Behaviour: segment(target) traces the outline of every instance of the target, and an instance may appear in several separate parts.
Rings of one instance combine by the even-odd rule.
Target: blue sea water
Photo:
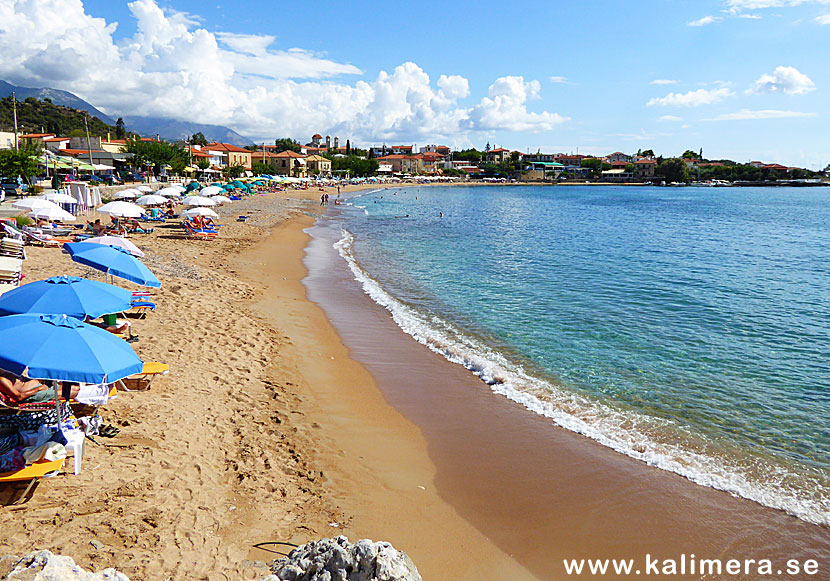
[[[723,188],[494,186],[490,187],[411,187],[376,191],[352,199],[342,214],[343,239],[337,245],[366,292],[390,311],[401,328],[432,349],[475,372],[496,391],[563,426],[594,439],[618,451],[693,480],[786,511],[814,523],[830,524],[830,188]]]

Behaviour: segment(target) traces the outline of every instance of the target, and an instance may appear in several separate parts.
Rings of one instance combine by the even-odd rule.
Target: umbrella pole
[[[61,393],[59,386],[59,382],[55,380],[52,382],[53,388],[55,391],[56,411],[57,419],[57,428],[59,432],[61,430],[62,420],[62,408],[60,399]]]

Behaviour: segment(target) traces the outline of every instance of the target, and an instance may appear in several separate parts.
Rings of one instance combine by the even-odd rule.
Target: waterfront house
[[[289,150],[281,152],[274,155],[278,164],[274,165],[276,173],[294,177],[306,177],[307,170],[306,161],[306,155]]]
[[[637,177],[646,179],[654,177],[657,164],[656,160],[648,158],[643,158],[635,161],[634,163],[636,170],[635,172]]]
[[[315,175],[326,176],[330,176],[332,171],[332,163],[330,159],[319,155],[311,155],[306,158],[306,165],[308,173]]]
[[[502,165],[510,161],[511,156],[512,152],[508,149],[502,148],[496,148],[489,151],[485,153],[485,159],[486,163]]]
[[[211,143],[202,147],[203,150],[213,154],[217,153],[221,155],[221,165],[218,167],[224,167],[241,166],[248,170],[251,169],[252,162],[251,151],[228,143]]]

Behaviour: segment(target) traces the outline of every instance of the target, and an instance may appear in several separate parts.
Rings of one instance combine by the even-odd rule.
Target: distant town
[[[0,136],[0,176],[49,179],[56,183],[79,175],[111,184],[125,176],[185,175],[199,179],[269,174],[301,178],[386,176],[404,178],[453,178],[459,180],[502,180],[543,183],[605,183],[650,184],[690,183],[710,185],[827,185],[828,168],[818,172],[767,161],[736,162],[728,159],[707,159],[700,148],[677,155],[662,155],[650,149],[627,152],[615,151],[602,156],[560,152],[524,151],[487,144],[481,148],[453,149],[445,145],[376,144],[362,147],[352,145],[351,139],[314,133],[306,143],[286,137],[244,146],[208,140],[201,132],[176,140],[142,136],[129,131],[121,118],[112,126],[82,111],[31,98],[22,103],[3,98]],[[26,127],[18,127],[18,110],[25,115]],[[39,133],[23,130],[39,126]]]

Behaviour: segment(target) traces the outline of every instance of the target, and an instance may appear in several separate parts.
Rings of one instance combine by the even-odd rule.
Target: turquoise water
[[[497,391],[559,424],[631,456],[699,482],[782,509],[815,523],[830,523],[830,188],[498,187],[412,188],[380,191],[354,198],[344,211],[344,239],[337,245],[370,296],[389,309],[402,329],[456,363],[467,366]]]

